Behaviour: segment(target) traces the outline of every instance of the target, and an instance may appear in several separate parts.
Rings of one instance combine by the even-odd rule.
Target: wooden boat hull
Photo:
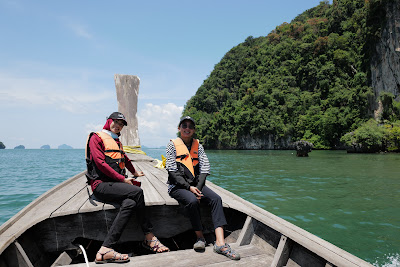
[[[167,171],[154,168],[153,159],[143,155],[133,155],[129,157],[135,160],[135,167],[145,173],[142,182],[148,215],[154,227],[154,233],[167,245],[171,248],[172,252],[148,256],[139,246],[144,237],[133,215],[121,238],[118,248],[121,252],[128,253],[132,256],[131,261],[123,266],[163,266],[167,264],[178,266],[202,266],[219,263],[219,265],[280,266],[373,266],[372,265],[296,226],[209,182],[206,184],[223,198],[224,210],[228,223],[225,229],[226,241],[241,253],[242,260],[235,262],[213,252],[210,245],[202,255],[190,249],[194,242],[194,236],[189,219],[185,216],[184,211],[175,200],[168,196],[166,184]],[[94,256],[117,213],[118,205],[111,203],[103,203],[95,199],[86,183],[85,173],[80,173],[47,192],[32,203],[0,227],[0,267],[13,266],[60,266],[81,263],[73,266],[85,266],[79,245],[85,247],[90,261],[94,261]],[[201,210],[206,239],[209,244],[214,241],[213,229],[209,208],[204,206]]]

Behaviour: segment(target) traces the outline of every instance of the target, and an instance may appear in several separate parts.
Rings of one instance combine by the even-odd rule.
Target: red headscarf
[[[104,126],[103,125],[103,129],[110,131],[111,131],[110,126],[113,121],[113,119],[109,119],[111,118],[107,119],[107,120]],[[119,136],[120,136],[120,133],[116,134]]]

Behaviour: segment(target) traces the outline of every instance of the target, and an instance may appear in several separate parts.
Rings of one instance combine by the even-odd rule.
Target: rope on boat
[[[84,255],[85,263],[86,261],[86,266],[89,267],[89,263],[86,252],[83,246],[79,244],[79,246]]]
[[[146,155],[146,153],[144,151],[140,150],[141,146],[123,146],[124,151],[128,153],[138,154],[142,154]]]
[[[165,168],[166,163],[166,159],[162,154],[161,156],[162,160],[155,159],[155,160],[157,163],[154,167],[162,169]]]

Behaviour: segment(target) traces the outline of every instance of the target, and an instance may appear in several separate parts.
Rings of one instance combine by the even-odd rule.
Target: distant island
[[[58,145],[58,149],[72,149],[74,148],[68,145],[64,144],[59,146]]]
[[[14,149],[25,149],[25,146],[21,145],[17,145],[19,146],[14,147]]]
[[[41,149],[50,149],[50,146],[48,145],[44,145],[39,148]]]
[[[0,144],[0,149],[5,149],[6,147],[1,141]]]

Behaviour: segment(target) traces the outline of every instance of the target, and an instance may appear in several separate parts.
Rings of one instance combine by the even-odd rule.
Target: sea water
[[[312,151],[307,159],[296,157],[294,151],[220,151],[208,150],[207,154],[211,164],[211,174],[209,180],[272,213],[304,229],[377,266],[387,267],[400,266],[400,177],[398,173],[400,161],[400,154],[348,154],[343,151]],[[0,150],[0,226],[10,218],[39,196],[56,185],[85,170],[84,149],[60,150],[56,149],[44,150],[36,149],[14,150]],[[165,149],[144,149],[147,154],[154,158],[161,159],[161,154],[165,155]]]

